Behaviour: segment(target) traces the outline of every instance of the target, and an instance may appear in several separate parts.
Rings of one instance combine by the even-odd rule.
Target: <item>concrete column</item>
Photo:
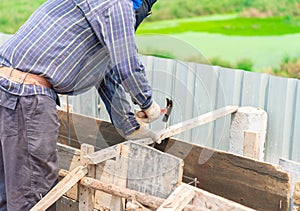
[[[263,110],[259,108],[251,107],[240,107],[236,113],[232,115],[232,119],[230,133],[230,147],[229,152],[240,155],[243,155],[245,142],[244,143],[245,131],[251,131],[256,133],[259,138],[259,160],[263,161],[264,159],[265,142],[266,138],[267,122],[267,113]],[[252,145],[255,146],[255,144]],[[252,149],[255,150],[257,149]]]

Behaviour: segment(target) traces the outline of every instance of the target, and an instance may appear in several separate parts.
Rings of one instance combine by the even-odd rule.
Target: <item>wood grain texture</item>
[[[260,136],[261,134],[259,132],[246,130],[244,132],[244,142],[243,151],[243,155],[247,157],[259,160],[260,156]],[[262,148],[261,150],[263,150]]]
[[[89,211],[93,210],[94,206],[94,199],[95,193],[94,189],[89,189],[82,185],[79,185],[79,210],[82,211]],[[94,152],[94,148],[92,145],[86,144],[82,144],[81,147],[80,161],[82,166],[86,166],[88,171],[87,176],[94,178],[95,176],[96,170],[96,166],[94,165],[88,165],[87,161],[85,158],[85,156],[89,154]]]
[[[115,128],[111,123],[94,118],[86,116],[73,113],[70,113],[69,119],[70,125],[70,137],[71,141],[75,146],[72,147],[79,147],[81,143],[85,143],[93,145],[97,150],[98,148],[102,149],[125,141],[125,139],[118,134]],[[68,138],[68,126],[67,116],[66,112],[62,111],[63,110],[58,110],[58,116],[60,124],[60,128],[59,133],[60,136]]]
[[[63,144],[58,143],[57,146],[59,161],[59,167],[60,169],[64,169],[70,171],[77,167],[81,165],[80,156],[80,150],[72,147],[67,146]],[[74,200],[78,200],[79,193],[78,190],[78,186],[76,183],[70,190],[64,195]]]
[[[78,167],[74,169],[70,172],[52,189],[29,211],[43,211],[47,209],[48,208],[60,198],[65,193],[81,179],[87,174],[87,168],[82,166],[78,166]]]
[[[192,178],[196,178],[200,182],[199,187],[210,192],[258,210],[268,211],[279,210],[287,210],[289,205],[289,177],[288,173],[284,171],[276,165],[269,164],[238,156],[228,153],[199,146],[173,139],[170,139],[157,147],[161,150],[184,160],[184,175]],[[119,135],[110,131],[110,140],[118,140]],[[99,124],[103,124],[111,131],[113,127],[106,123],[100,121]],[[81,124],[83,128],[87,127]],[[102,127],[99,125],[98,129]]]
[[[104,192],[108,194],[113,194],[113,195],[128,199],[133,199],[139,202],[144,205],[157,209],[159,207],[164,203],[165,199],[150,195],[146,193],[142,193],[134,190],[118,186],[110,183],[104,182],[99,181],[99,180],[87,177],[83,177],[80,181],[80,184],[88,188],[92,188],[98,191]],[[253,210],[237,203],[221,197],[200,189],[194,187],[187,184],[181,183],[185,188],[190,189],[196,193],[197,203],[195,201],[195,205],[189,204],[184,207],[184,211],[195,211],[218,210],[249,211],[253,211]],[[59,170],[59,175],[63,177],[67,175],[69,171]],[[100,208],[100,210],[106,210],[110,208]],[[201,205],[199,202],[200,199]]]
[[[210,149],[173,139],[169,139],[165,144],[164,151],[180,158],[184,159],[184,175],[193,178],[197,178],[200,188],[255,209],[264,211],[283,210],[288,210],[289,204],[290,181],[289,174],[281,169],[280,166],[261,162],[221,151]]]
[[[294,202],[296,205],[300,205],[300,181],[299,181],[295,183],[295,187],[293,196],[294,200]]]
[[[122,144],[118,144],[117,147],[117,154],[115,164],[113,179],[113,184],[122,187],[126,188],[128,169],[128,165],[130,161],[129,158],[129,153],[130,149],[129,146]],[[121,211],[125,210],[125,199],[122,199],[124,198],[118,196],[112,195],[111,200],[110,206],[108,206],[112,209],[110,210]]]
[[[128,162],[127,187],[131,189],[150,194],[157,197],[166,198],[169,196],[182,181],[183,169],[183,163],[182,159],[173,156],[169,154],[164,153],[155,149],[151,147],[138,144],[132,141],[133,142],[125,142],[129,147]]]
[[[235,106],[228,106],[209,112],[199,116],[171,126],[170,127],[159,132],[158,133],[158,140],[160,141],[165,139],[166,138],[176,135],[194,128],[214,121],[215,120],[233,113],[237,111],[239,107]]]
[[[85,160],[86,159],[88,164],[98,164],[107,160],[112,159],[110,158],[115,158],[117,155],[117,145],[116,145],[98,151],[85,156]]]
[[[158,211],[180,211],[189,204],[189,202],[193,199],[195,195],[195,191],[190,188],[190,186],[186,186],[181,184],[181,185],[177,187],[174,191],[160,206],[157,210]]]

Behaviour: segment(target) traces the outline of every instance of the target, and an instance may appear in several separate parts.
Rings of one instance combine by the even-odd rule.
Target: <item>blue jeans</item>
[[[58,157],[56,147],[56,143],[58,135],[59,126],[56,108],[56,102],[49,97],[44,95],[24,96],[15,96],[0,90],[0,183],[0,211],[26,211],[31,209],[51,188],[55,183],[58,177]],[[48,210],[56,210],[54,206]]]

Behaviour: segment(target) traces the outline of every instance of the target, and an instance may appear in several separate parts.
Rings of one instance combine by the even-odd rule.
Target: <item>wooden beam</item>
[[[94,153],[89,154],[85,156],[86,162],[89,164],[98,164],[112,158],[115,158],[117,155],[117,151],[118,145],[114,145],[116,146],[107,147],[109,148],[102,149]]]
[[[133,198],[143,204],[154,208],[157,208],[163,203],[164,199],[150,195],[149,194],[140,192],[126,188],[115,185],[110,183],[104,182],[91,178],[87,177],[83,177],[80,181],[80,185],[81,184],[89,188],[93,188],[96,190],[103,191],[103,192],[117,196],[128,199],[132,199]],[[66,170],[60,170],[59,172],[59,176],[64,177],[70,173]]]
[[[190,186],[180,185],[175,190],[161,205],[157,210],[158,211],[180,211],[192,200],[195,195],[195,191],[190,188]]]
[[[166,129],[164,129],[160,131],[156,134],[157,143],[160,143],[160,141],[170,137],[181,133],[199,126],[209,123],[222,117],[226,116],[235,112],[238,110],[238,106],[228,106],[221,108],[211,112],[204,114],[192,119],[187,120],[183,122],[173,125]],[[153,139],[144,139],[136,141],[141,144],[148,144],[148,145],[153,143]]]
[[[220,210],[241,211],[254,211],[254,209],[253,209],[231,201],[220,196],[216,195],[195,187],[182,183],[183,188],[184,186],[195,192],[195,196],[194,196],[192,205],[195,207],[200,208],[199,211],[206,210]],[[195,211],[188,208],[184,210],[187,211]]]
[[[288,173],[279,166],[274,164],[259,161],[219,150],[210,149],[205,147],[173,139],[168,139],[163,145],[158,145],[162,151],[173,155],[184,160],[184,176],[191,178],[196,178],[199,182],[198,187],[212,193],[226,198],[249,207],[259,210],[269,211],[278,210],[278,206],[283,210],[289,210],[290,192],[290,177]],[[184,182],[189,183],[190,179],[184,179]]]
[[[244,133],[244,140],[243,155],[247,157],[259,160],[260,156],[260,141],[261,137],[260,136],[260,132],[255,131],[245,130]]]
[[[70,127],[70,131],[68,129],[68,118],[67,113],[62,110],[58,110],[58,114],[60,125],[59,132],[60,136],[68,137],[69,131],[70,133],[70,137],[73,141],[77,140],[79,143],[83,142],[94,146],[102,149],[107,147],[112,146],[125,141],[125,139],[121,136],[118,133],[114,126],[110,123],[96,118],[78,114],[74,113],[70,113],[69,118]]]
[[[88,188],[82,185],[79,185],[79,210],[82,211],[89,211],[93,210],[94,206],[94,202],[95,190],[90,188]],[[82,144],[81,147],[81,153],[80,157],[82,167],[83,166],[87,166],[88,171],[87,176],[94,178],[95,177],[96,169],[95,165],[89,165],[88,166],[87,161],[84,156],[94,152],[94,147],[90,145],[86,144]]]
[[[35,205],[31,210],[32,211],[43,211],[47,209],[48,208],[60,198],[65,193],[81,179],[87,174],[87,168],[82,166],[79,166],[67,174],[62,180]]]
[[[239,107],[235,106],[227,106],[217,110],[201,115],[198,117],[188,120],[184,121],[184,122],[173,125],[168,128],[163,130],[158,133],[158,140],[163,140],[166,138],[179,134],[183,132],[194,128],[211,122],[215,120],[233,113],[237,111]]]
[[[157,209],[159,207],[164,203],[165,199],[164,199],[130,189],[118,186],[113,184],[105,183],[95,179],[87,177],[83,177],[80,181],[80,184],[90,188],[108,193],[117,196],[128,199],[133,199],[144,205]],[[253,210],[237,203],[213,194],[209,193],[205,191],[186,184],[181,184],[186,186],[196,192],[201,194],[206,197],[202,199],[205,200],[209,199],[211,201],[218,199],[217,203],[212,205],[211,207],[206,207],[204,200],[204,205],[198,207],[193,205],[186,205],[184,210],[192,211],[205,210],[209,208],[209,210],[217,210],[222,207],[222,203],[224,204],[231,205],[231,207],[235,207],[239,208],[239,211],[253,211]],[[68,171],[64,170],[60,170],[59,175],[63,177],[68,175]]]
[[[81,166],[80,157],[81,150],[65,145],[58,143],[57,146],[58,153],[59,159],[59,168],[61,169],[65,169],[69,171],[70,171],[79,166]],[[77,185],[75,185],[65,194],[64,195],[75,200],[78,200],[78,189]]]
[[[113,176],[113,184],[122,187],[126,188],[127,180],[127,176],[129,157],[129,150],[130,152],[129,146],[121,144],[117,144],[117,153],[115,167],[115,173]],[[113,195],[111,199],[110,209],[116,211],[121,211],[125,210],[125,200],[121,197]]]

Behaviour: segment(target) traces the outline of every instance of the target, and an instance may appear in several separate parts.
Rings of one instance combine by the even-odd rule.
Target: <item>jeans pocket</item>
[[[26,123],[26,135],[28,147],[30,154],[35,155],[46,155],[52,153],[56,150],[56,144],[58,136],[59,126],[58,120],[57,116],[56,105],[55,101],[47,96],[38,96],[38,103],[34,111]]]
[[[18,100],[18,96],[13,95],[5,92],[1,90],[0,91],[0,106],[4,107],[11,110],[15,110]]]
[[[18,118],[16,109],[18,101],[18,97],[14,95],[12,95],[1,90],[0,91],[0,108],[1,110],[0,115],[1,113],[0,120],[0,134],[5,137],[9,136],[13,136],[18,134],[18,129],[17,131],[18,123]]]

